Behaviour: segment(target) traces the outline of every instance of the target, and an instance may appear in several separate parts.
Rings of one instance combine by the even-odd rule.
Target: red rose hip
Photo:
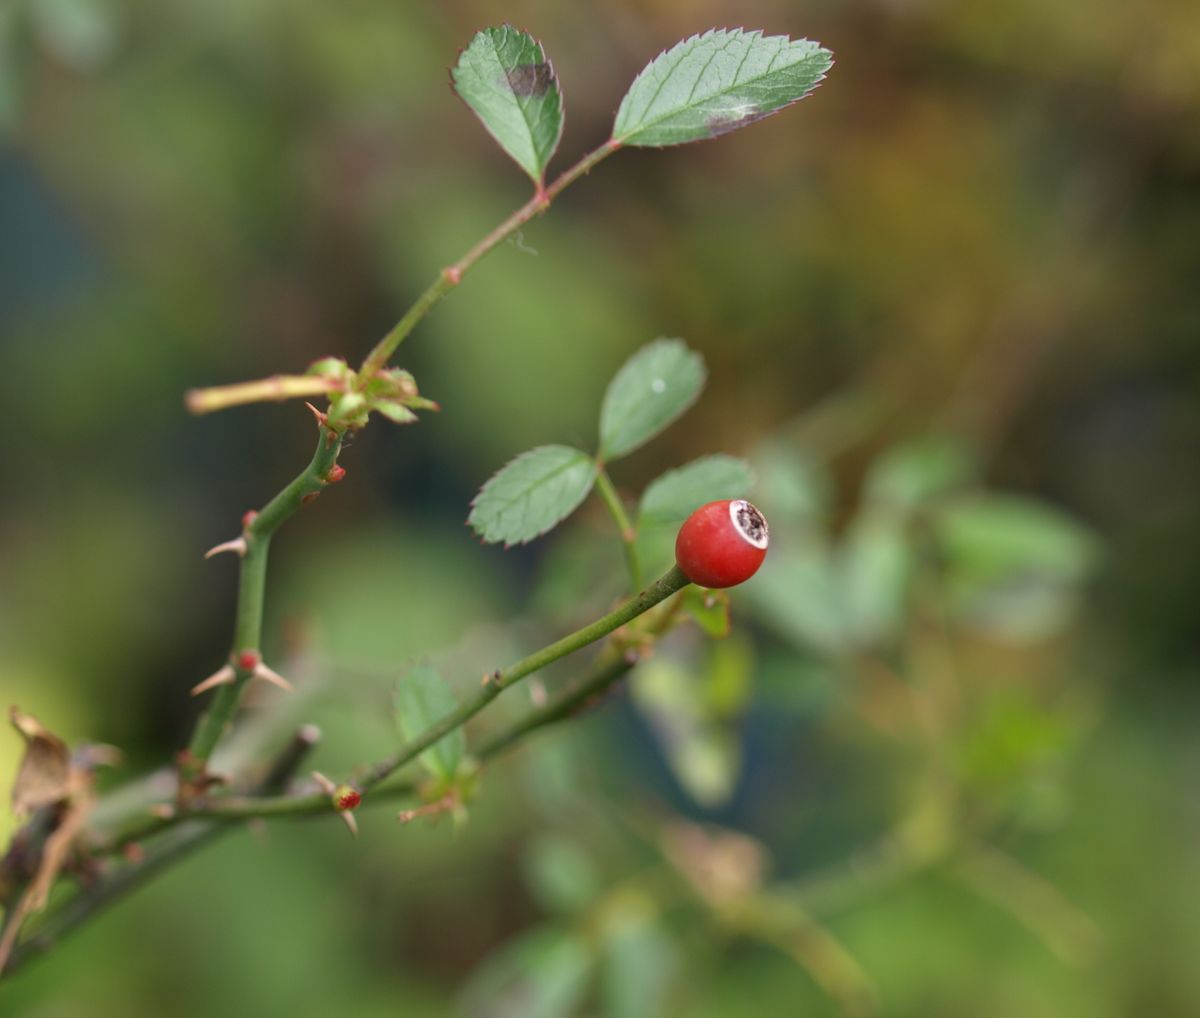
[[[675,549],[677,565],[692,582],[704,587],[721,588],[734,586],[747,580],[758,570],[765,556],[768,545],[768,526],[765,518],[757,508],[745,500],[736,499],[710,502],[696,510],[683,524],[677,537]]]

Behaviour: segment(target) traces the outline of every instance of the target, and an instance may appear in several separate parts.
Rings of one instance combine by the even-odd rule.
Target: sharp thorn
[[[240,557],[245,556],[247,549],[247,545],[244,537],[239,537],[232,540],[224,542],[215,546],[207,551],[204,556],[206,560],[211,558],[220,553],[231,552],[235,553]]]
[[[287,692],[294,692],[294,687],[290,682],[260,661],[252,673],[253,677],[266,681]]]
[[[315,770],[311,772],[312,778],[325,793],[331,796],[335,793],[337,787],[334,782],[322,773]]]
[[[193,687],[190,692],[192,696],[196,696],[218,686],[234,682],[236,672],[231,665],[227,664],[215,673]]]

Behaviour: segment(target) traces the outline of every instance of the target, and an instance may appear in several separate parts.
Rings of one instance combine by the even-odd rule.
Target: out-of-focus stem
[[[611,140],[586,155],[545,188],[537,190],[532,197],[465,253],[456,263],[443,269],[400,320],[376,345],[365,359],[359,372],[359,384],[363,385],[386,365],[400,344],[446,293],[453,289],[476,262],[527,223],[544,212],[560,192],[621,146],[619,142]]]
[[[477,714],[504,690],[555,661],[607,635],[646,612],[688,584],[686,576],[676,567],[672,567],[662,578],[603,617],[513,664],[486,677],[477,693],[388,758],[376,764],[357,784],[366,793]],[[232,817],[271,816],[320,813],[330,810],[329,796],[319,792],[269,798],[253,797],[218,797],[202,808],[205,815]],[[520,722],[526,731],[557,720],[600,689],[619,678],[628,668],[617,669],[614,664],[612,672],[606,669],[583,689],[575,689],[536,712],[536,720]],[[514,740],[520,733],[507,737],[499,737],[496,751]]]
[[[641,585],[641,572],[636,546],[636,530],[630,520],[620,497],[606,471],[600,466],[597,475],[596,486],[617,527],[623,546],[632,589],[637,590]]]

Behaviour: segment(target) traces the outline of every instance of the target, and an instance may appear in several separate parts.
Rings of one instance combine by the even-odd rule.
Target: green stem
[[[48,916],[27,939],[15,947],[4,970],[2,978],[7,978],[29,961],[52,950],[62,938],[148,880],[219,834],[231,828],[209,821],[195,820],[180,824],[164,834],[140,862],[120,864],[116,870],[90,887],[82,890]]]
[[[633,669],[639,660],[635,652],[626,651],[618,654],[604,655],[587,674],[548,699],[546,703],[486,737],[477,748],[475,755],[482,761],[501,755],[534,731],[571,717]],[[223,796],[176,819],[146,819],[138,825],[124,830],[115,840],[118,845],[151,837],[191,816],[200,816],[223,822],[259,817],[316,815],[331,812],[334,808],[330,798],[323,794],[269,797],[251,796]],[[417,789],[412,782],[390,782],[376,788],[363,805],[377,805],[416,794]],[[663,627],[651,627],[652,633]]]
[[[329,813],[334,809],[328,796],[263,798],[249,797],[220,799],[211,810],[177,822],[159,821],[149,824],[146,829],[123,839],[121,843],[160,834],[141,862],[124,864],[50,914],[31,938],[16,947],[4,972],[5,976],[55,946],[63,937],[180,859],[225,832],[233,831],[236,820],[252,817]],[[629,652],[604,656],[585,677],[560,691],[543,705],[494,733],[478,748],[479,759],[486,760],[503,754],[534,731],[571,717],[590,701],[627,674],[638,662]],[[270,769],[271,776],[263,784],[264,790],[282,787],[288,775],[295,772],[314,740],[301,732]],[[364,806],[376,806],[417,792],[411,783],[387,783],[364,801]],[[311,804],[297,804],[300,798],[313,800]]]
[[[637,665],[638,658],[634,653],[618,655],[597,663],[596,667],[582,679],[562,690],[544,704],[484,739],[477,749],[479,758],[485,760],[502,753],[534,731],[561,721],[572,716],[594,698],[598,696],[630,672]]]
[[[601,656],[589,673],[564,688],[548,699],[546,703],[485,738],[477,748],[477,754],[483,761],[502,753],[532,732],[573,716],[632,670],[640,660],[641,648],[631,646],[622,651],[617,650]],[[659,637],[672,626],[680,608],[680,598],[665,603],[654,615],[645,618],[638,634],[651,639]]]
[[[641,571],[636,546],[636,531],[627,514],[621,499],[606,471],[602,466],[598,466],[596,486],[617,527],[624,549],[627,566],[633,591],[641,587]]]
[[[373,788],[477,714],[504,690],[555,661],[602,638],[646,612],[688,584],[686,576],[675,566],[656,582],[603,617],[504,669],[493,672],[473,696],[392,755],[374,766],[357,784],[363,792]],[[330,808],[329,797],[323,793],[313,793],[268,798],[254,797],[219,797],[202,808],[205,816],[238,817],[292,815],[327,812]],[[592,692],[585,690],[569,702],[552,701],[559,713],[539,723],[547,723],[565,715]],[[626,669],[607,678],[608,684],[617,679]]]
[[[603,617],[511,665],[488,676],[476,695],[396,753],[373,768],[363,785],[365,790],[380,782],[475,715],[507,688],[556,661],[604,637],[641,615],[691,582],[676,565],[635,597],[631,598]]]
[[[50,950],[66,935],[168,867],[232,827],[209,820],[191,819],[176,825],[157,839],[140,862],[119,864],[94,884],[83,888],[75,896],[45,919],[30,938],[15,948],[3,973],[7,975],[28,961]],[[271,763],[259,787],[263,792],[276,792],[282,789],[299,768],[319,739],[319,731],[310,725],[299,730]]]
[[[310,497],[319,494],[328,482],[327,477],[341,449],[342,436],[322,425],[319,429],[317,448],[309,465],[266,505],[244,530],[245,551],[241,559],[239,587],[231,661],[234,671],[234,681],[219,687],[211,707],[200,719],[181,764],[183,778],[194,778],[204,773],[207,762],[235,713],[245,686],[253,675],[253,670],[239,665],[238,658],[242,651],[260,652],[266,573],[269,547],[272,536]]]
[[[454,264],[443,269],[400,320],[370,351],[359,370],[359,387],[364,386],[379,371],[384,368],[400,344],[439,301],[458,284],[469,269],[485,255],[523,226],[544,212],[560,192],[621,146],[616,140],[610,140],[585,156],[565,171],[548,187],[537,190],[531,198],[477,243]]]

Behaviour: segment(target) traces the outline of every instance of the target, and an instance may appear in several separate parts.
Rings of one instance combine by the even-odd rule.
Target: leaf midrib
[[[767,68],[760,74],[745,79],[741,81],[736,80],[725,88],[713,93],[703,101],[707,101],[740,87],[756,82],[769,75],[781,70],[786,70],[802,62],[810,57],[817,57],[822,51],[821,47],[808,51],[791,63],[782,68],[775,68],[774,64],[780,54],[790,49],[796,43],[809,40],[798,40],[789,40],[788,46],[782,48],[774,54]],[[690,100],[685,104],[652,119],[643,121],[637,128],[615,139],[624,142],[669,118],[694,107]],[[672,67],[647,106],[647,110],[651,107],[674,70]],[[742,65],[751,52],[752,45],[743,59]],[[796,101],[805,96],[798,96]]]
[[[537,181],[543,181],[545,173],[545,163],[539,154],[532,123],[517,95],[510,85],[508,92],[517,108],[526,127],[531,151],[534,161],[538,168],[537,173]],[[494,55],[501,70],[508,80],[508,71],[502,58],[494,35],[489,32],[488,39],[492,46]],[[537,45],[538,52],[542,60],[546,60],[545,52]],[[507,34],[512,29],[506,28],[502,30]],[[522,66],[514,63],[514,67]]]

